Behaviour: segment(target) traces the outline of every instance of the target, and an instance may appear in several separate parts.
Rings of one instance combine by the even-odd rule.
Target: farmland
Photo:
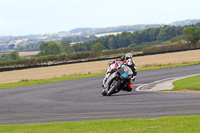
[[[45,67],[28,69],[5,72],[1,72],[0,75],[1,78],[0,83],[6,83],[17,82],[23,80],[44,79],[54,78],[56,77],[69,76],[83,74],[97,73],[101,73],[105,72],[108,67],[108,64],[109,60],[104,60],[106,61],[99,61],[83,63],[70,64],[57,66]],[[136,57],[132,58],[135,60],[137,68],[156,67],[154,66],[164,65],[175,64],[193,62],[200,62],[200,50],[194,50],[190,51],[178,52],[173,53],[161,54],[145,56]]]
[[[39,51],[31,51],[27,52],[19,52],[19,55],[22,56],[30,57],[35,55],[39,53]]]

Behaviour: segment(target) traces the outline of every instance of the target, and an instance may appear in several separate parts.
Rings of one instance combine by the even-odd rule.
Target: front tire
[[[119,91],[116,90],[120,87],[120,83],[117,81],[112,81],[116,83],[111,83],[111,86],[108,92],[107,91],[107,96],[110,96],[115,93]]]
[[[102,90],[102,95],[105,96],[107,96],[107,93],[105,89]]]

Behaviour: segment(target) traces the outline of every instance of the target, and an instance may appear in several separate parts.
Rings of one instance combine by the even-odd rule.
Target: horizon
[[[31,36],[38,35],[51,34],[55,34],[61,32],[70,32],[72,30],[77,29],[81,29],[92,28],[90,29],[97,28],[110,28],[114,27],[127,26],[134,26],[132,25],[119,25],[117,26],[102,27],[80,27],[68,30],[69,31],[61,31],[49,33],[37,34],[33,34],[19,35],[0,35],[0,37],[6,37],[13,36],[11,37],[23,36],[21,37],[26,36]],[[200,19],[184,19],[186,20],[175,21],[169,24],[163,24],[165,23],[159,24],[154,23],[156,24],[133,24],[136,25],[172,25],[170,24],[183,21],[192,20],[200,20]]]
[[[2,0],[0,7],[0,36],[26,36],[31,35],[50,34],[57,33],[63,31],[67,32],[74,29],[81,28],[101,28],[123,26],[139,25],[158,24],[164,24],[168,25],[175,22],[179,21],[199,19],[198,13],[200,10],[198,6],[200,3],[200,1],[196,0],[169,0],[164,2],[159,0],[143,0],[139,1],[133,0],[108,0],[110,1],[102,0],[101,1],[87,0],[83,1],[79,0],[45,0],[41,1],[37,0]]]

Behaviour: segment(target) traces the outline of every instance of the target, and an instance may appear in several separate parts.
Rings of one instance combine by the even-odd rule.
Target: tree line
[[[114,35],[110,35],[103,37],[101,37],[95,40],[92,40],[77,44],[73,46],[72,46],[75,52],[82,51],[91,51],[90,46],[97,42],[101,43],[104,47],[106,49],[116,49],[128,47],[133,47],[146,46],[154,44],[158,44],[172,39],[176,37],[176,38],[180,39],[178,41],[182,39],[184,39],[191,42],[199,40],[199,27],[200,23],[196,23],[198,24],[187,26],[171,26],[167,25],[163,27],[155,28],[150,28],[142,31],[128,32],[123,32],[120,34]],[[197,36],[196,39],[191,37],[193,36]],[[192,34],[191,36],[188,34]],[[195,31],[196,33],[193,32]]]
[[[143,48],[142,52],[146,54],[151,53],[156,53],[172,51],[185,50],[191,49],[200,48],[200,42],[198,42],[200,39],[200,23],[197,23],[197,24],[189,26],[185,26],[182,32],[183,32],[183,35],[177,35],[169,40],[170,43],[171,41],[171,44],[163,45],[156,45],[148,47]],[[177,42],[179,43],[174,43]]]
[[[95,44],[91,46],[92,51],[76,52],[74,52],[73,48],[72,50],[70,45],[71,41],[67,40],[63,40],[61,43],[57,43],[53,41],[47,42],[42,43],[39,47],[40,51],[36,56],[32,57],[29,59],[25,57],[21,57],[17,51],[12,51],[12,52],[8,54],[4,54],[0,55],[0,66],[1,68],[16,67],[27,67],[32,66],[45,65],[56,64],[64,61],[73,60],[93,58],[101,55],[102,50],[104,47],[103,45],[99,43],[95,43]]]

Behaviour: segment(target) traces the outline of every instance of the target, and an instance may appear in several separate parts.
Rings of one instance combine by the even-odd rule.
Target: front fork
[[[106,82],[110,75],[110,73],[107,73],[104,78],[103,80],[103,84],[104,86]]]

